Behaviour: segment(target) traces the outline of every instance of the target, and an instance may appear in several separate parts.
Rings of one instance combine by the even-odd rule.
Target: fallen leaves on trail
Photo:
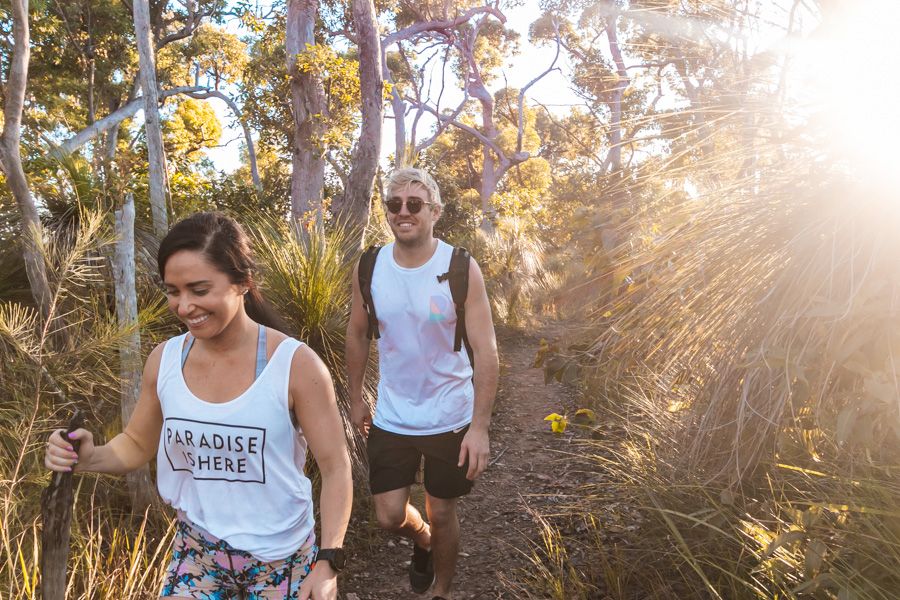
[[[563,415],[556,413],[552,413],[543,419],[546,421],[549,421],[551,425],[551,430],[555,433],[564,433],[568,424],[568,419]]]

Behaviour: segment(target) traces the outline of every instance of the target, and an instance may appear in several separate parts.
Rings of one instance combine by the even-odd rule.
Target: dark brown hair
[[[199,252],[217,269],[226,275],[231,283],[249,287],[245,298],[245,310],[253,321],[288,334],[289,328],[284,320],[263,298],[253,277],[256,267],[248,237],[240,225],[233,219],[220,212],[198,212],[180,221],[173,226],[160,244],[157,259],[160,277],[164,278],[165,265],[170,257],[177,252],[187,250]]]

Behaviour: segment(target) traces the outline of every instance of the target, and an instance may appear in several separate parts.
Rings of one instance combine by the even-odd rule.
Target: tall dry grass
[[[545,545],[539,559],[552,563],[561,542],[569,556],[596,556],[592,561],[569,560],[569,577],[548,573],[533,590],[563,586],[562,596],[578,597],[583,586],[596,586],[595,598],[776,598],[895,599],[900,589],[900,489],[896,475],[900,457],[900,271],[900,205],[896,186],[847,159],[820,121],[782,101],[763,76],[752,79],[743,98],[712,87],[700,121],[715,128],[688,127],[676,134],[671,145],[614,180],[603,180],[603,208],[612,214],[597,229],[614,230],[619,243],[611,249],[585,231],[586,244],[604,256],[580,285],[603,290],[587,307],[588,327],[553,366],[579,365],[583,405],[596,409],[599,423],[570,459],[594,474],[593,482],[553,525],[568,533]],[[633,528],[622,534],[616,526],[623,518]],[[725,77],[732,66],[719,64]]]
[[[59,228],[44,246],[53,290],[51,316],[43,321],[32,307],[11,301],[0,304],[0,475],[0,597],[14,599],[39,598],[40,494],[50,479],[42,464],[45,441],[50,431],[65,422],[75,405],[85,411],[90,427],[103,439],[119,429],[119,385],[117,348],[128,333],[116,324],[105,254],[112,239],[108,220],[98,212],[83,211],[67,227]],[[117,482],[91,476],[79,476],[77,499],[74,512],[68,598],[153,597],[148,589],[157,585],[160,547],[165,544],[165,525],[157,518],[128,515],[127,498]],[[150,306],[141,314],[145,323],[159,318],[159,307]]]
[[[585,440],[582,455],[599,480],[568,513],[573,520],[593,516],[588,533],[569,543],[599,558],[600,569],[582,566],[579,585],[596,585],[614,598],[896,598],[900,585],[900,486],[895,475],[900,456],[900,328],[896,326],[900,311],[900,219],[896,191],[849,175],[845,164],[822,160],[810,146],[761,148],[751,179],[739,171],[717,170],[716,184],[693,199],[647,207],[626,224],[631,232],[654,231],[616,256],[615,269],[628,275],[607,301],[593,305],[591,329],[568,359],[583,368],[584,400],[612,430],[597,430],[601,440]],[[637,529],[623,540],[608,532],[610,496],[638,508]],[[701,173],[724,160],[740,165],[741,147],[722,145],[724,157],[699,167]],[[559,552],[547,544],[546,556]]]

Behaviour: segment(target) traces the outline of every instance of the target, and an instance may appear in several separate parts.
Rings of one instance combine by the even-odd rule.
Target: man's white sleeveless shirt
[[[303,473],[307,445],[303,434],[292,425],[288,403],[290,367],[295,350],[303,344],[289,337],[281,342],[259,376],[245,392],[231,401],[220,403],[207,402],[194,395],[187,386],[181,368],[181,356],[185,335],[168,340],[163,351],[157,385],[157,390],[164,418],[157,458],[159,492],[163,499],[184,514],[193,524],[264,561],[283,560],[299,548],[314,530],[311,483]]]
[[[378,253],[371,284],[372,298],[378,316],[380,336],[378,343],[380,377],[374,425],[389,432],[407,435],[428,435],[444,433],[461,428],[471,422],[474,402],[473,371],[464,346],[457,353],[453,350],[456,314],[448,281],[438,282],[437,277],[448,272],[453,247],[439,240],[433,256],[422,266],[415,268],[402,268],[393,258],[394,243],[388,244]]]

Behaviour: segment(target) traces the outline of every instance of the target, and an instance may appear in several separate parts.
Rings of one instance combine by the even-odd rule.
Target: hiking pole
[[[42,530],[41,543],[42,549],[40,563],[42,600],[65,600],[67,561],[73,503],[73,472],[54,472],[51,481],[43,492],[41,500]],[[84,418],[82,411],[76,408],[66,431],[70,433],[83,426]],[[78,453],[79,441],[66,439]]]

